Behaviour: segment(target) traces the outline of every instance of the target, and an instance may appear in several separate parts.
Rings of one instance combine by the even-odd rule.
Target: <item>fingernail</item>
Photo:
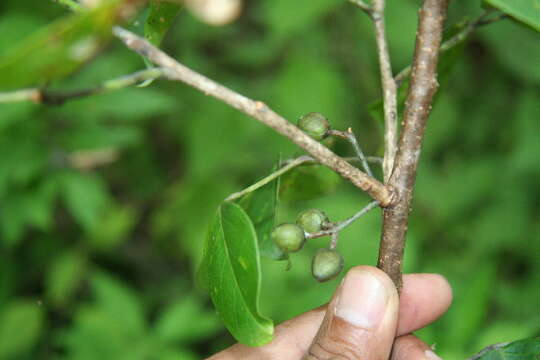
[[[425,350],[425,358],[431,360],[442,360],[442,358],[441,358],[437,355],[431,350]]]
[[[385,288],[377,277],[367,270],[355,269],[347,274],[338,299],[335,311],[335,315],[358,327],[367,328],[373,327],[382,320],[388,300],[389,295]]]

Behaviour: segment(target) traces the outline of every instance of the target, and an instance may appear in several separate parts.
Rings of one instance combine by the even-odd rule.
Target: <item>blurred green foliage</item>
[[[228,195],[268,173],[280,154],[285,159],[301,152],[282,137],[236,111],[181,84],[158,81],[144,89],[132,88],[69,102],[59,108],[26,104],[0,105],[0,359],[198,359],[233,343],[223,328],[205,294],[193,285],[194,268],[200,259],[206,231],[219,203]],[[471,38],[440,91],[428,128],[419,173],[405,259],[406,272],[439,272],[448,278],[454,288],[454,303],[448,314],[419,334],[445,357],[458,359],[492,343],[540,334],[540,161],[540,43],[536,32],[508,20],[478,30]],[[324,113],[335,128],[354,127],[367,154],[381,155],[381,124],[368,115],[368,105],[377,99],[380,91],[371,25],[364,15],[345,1],[316,0],[245,2],[243,15],[235,24],[211,28],[182,11],[162,47],[189,66],[253,98],[263,100],[292,121],[311,110]],[[321,285],[312,280],[308,265],[323,239],[310,242],[302,252],[291,255],[292,269],[285,273],[285,263],[263,260],[262,312],[279,322],[326,302],[339,280]],[[39,29],[69,13],[53,1],[5,0],[0,3],[0,56]],[[143,60],[115,41],[104,52],[68,78],[48,84],[55,89],[77,89],[144,68]],[[293,194],[279,206],[279,221],[292,221],[303,208],[322,208],[334,220],[344,219],[368,202],[368,197],[340,180],[322,177],[335,190],[311,201]],[[418,1],[388,1],[387,17],[389,41],[395,72],[408,64],[413,50]],[[375,263],[380,229],[380,215],[374,211],[342,233],[339,246],[348,266]],[[480,13],[480,0],[452,2],[449,24]],[[351,152],[339,140],[331,146],[343,154]],[[98,161],[104,152],[111,155],[105,163]]]

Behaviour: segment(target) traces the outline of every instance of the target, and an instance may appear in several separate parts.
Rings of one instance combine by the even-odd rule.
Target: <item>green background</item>
[[[287,159],[302,152],[265,126],[182,84],[158,80],[147,88],[133,88],[77,100],[55,107],[24,103],[0,106],[0,359],[199,359],[234,343],[219,321],[204,291],[195,287],[194,276],[210,221],[222,199],[268,173],[280,156]],[[480,29],[472,36],[444,82],[429,122],[419,170],[405,260],[405,272],[438,272],[447,277],[454,288],[454,304],[441,320],[419,333],[444,358],[461,359],[492,343],[540,334],[540,160],[540,43],[537,32],[507,20]],[[373,31],[366,15],[345,1],[324,0],[245,1],[242,18],[230,26],[209,27],[182,10],[162,48],[187,65],[251,98],[262,100],[291,121],[312,110],[324,113],[338,130],[353,126],[367,155],[381,155],[381,124],[368,115],[368,106],[380,93]],[[310,242],[303,251],[292,256],[292,270],[285,272],[285,262],[264,261],[261,312],[279,322],[327,302],[340,279],[321,285],[311,278],[309,264],[314,252],[325,244],[324,238]],[[69,12],[50,0],[3,0],[0,4],[0,54],[40,27]],[[71,76],[51,83],[53,89],[77,89],[144,68],[143,60],[115,40],[97,57]],[[327,191],[316,199],[281,202],[278,219],[291,222],[299,211],[313,206],[325,210],[334,221],[348,217],[369,201],[366,195],[327,174]],[[389,0],[387,6],[387,27],[394,72],[409,64],[412,55],[418,1]],[[338,246],[349,266],[376,263],[381,214],[374,211],[343,232]],[[73,165],[73,153],[89,157],[105,149],[117,155],[114,162],[84,170]],[[453,1],[448,25],[481,13],[480,1]],[[349,148],[338,140],[333,147],[342,154],[350,154]]]

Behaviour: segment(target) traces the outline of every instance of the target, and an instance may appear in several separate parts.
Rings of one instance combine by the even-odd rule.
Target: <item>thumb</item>
[[[322,324],[306,355],[303,360],[328,360],[332,359],[365,360],[385,360],[389,358],[397,327],[399,300],[395,287],[390,278],[383,272],[377,268],[366,266],[358,266],[349,271],[342,284],[337,290],[328,308]]]

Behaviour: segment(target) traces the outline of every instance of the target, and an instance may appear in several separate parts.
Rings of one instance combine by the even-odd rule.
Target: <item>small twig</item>
[[[486,10],[480,15],[476,18],[471,21],[468,21],[463,29],[442,43],[440,47],[440,53],[445,52],[449,50],[458,45],[464,41],[477,29],[482,26],[490,24],[504,19],[508,17],[506,14],[499,14],[491,18],[487,19],[485,17],[491,14],[491,10]],[[398,73],[394,79],[398,87],[402,84],[405,79],[410,75],[411,70],[411,66],[409,65]]]
[[[112,32],[125,43],[127,47],[147,58],[164,69],[166,78],[183,82],[199,90],[208,95],[212,96],[241,111],[273,129],[290,140],[310,154],[314,158],[322,164],[330,168],[359,188],[367,192],[371,197],[380,202],[381,206],[388,206],[394,202],[393,190],[350,164],[329,149],[313,139],[297,127],[276,113],[261,101],[255,101],[244,96],[184,66],[142,38],[120,27],[115,27]]]
[[[385,7],[385,0],[373,0],[373,10],[372,17],[374,25],[381,79],[383,98],[383,104],[385,128],[384,137],[385,150],[383,164],[383,168],[384,184],[388,181],[392,172],[397,151],[398,126],[397,125],[397,87],[392,72],[391,63],[385,31],[384,11]]]
[[[439,51],[446,14],[449,0],[425,0],[419,14],[419,21],[410,83],[404,110],[404,124],[401,135],[394,171],[388,183],[395,188],[398,193],[398,200],[395,205],[384,210],[382,237],[380,243],[378,262],[378,267],[387,273],[400,291],[402,282],[401,275],[408,221],[417,168],[420,156],[425,129],[432,105],[433,97],[438,87],[437,76],[437,68]]]
[[[248,187],[238,192],[232,194],[227,197],[224,201],[231,201],[239,198],[247,194],[256,190],[282,175],[288,171],[306,162],[314,160],[309,156],[301,156],[289,162],[284,166],[274,172],[266,177],[260,180]]]
[[[373,201],[367,205],[358,212],[349,218],[343,221],[334,224],[328,228],[324,230],[320,231],[316,233],[307,234],[306,238],[309,239],[317,238],[334,234],[334,233],[338,233],[350,225],[355,221],[367,213],[371,210],[379,205],[378,201]]]
[[[467,360],[476,360],[483,356],[484,354],[493,350],[499,349],[504,347],[511,343],[509,342],[500,342],[502,343],[498,343],[490,345],[486,347],[476,354],[466,359]]]
[[[359,145],[358,141],[352,130],[352,128],[348,128],[347,131],[331,130],[328,131],[328,135],[340,137],[350,142],[358,158],[361,162],[364,170],[368,175],[374,177],[368,164],[365,156]]]
[[[336,248],[339,240],[339,232],[335,232],[331,234],[331,240],[329,246],[330,249],[333,250]]]
[[[357,6],[367,13],[367,14],[371,16],[373,11],[372,7],[368,4],[362,0],[349,0],[349,2]]]
[[[69,100],[92,95],[101,94],[134,85],[146,80],[152,79],[156,79],[164,75],[163,69],[159,68],[151,68],[106,81],[94,88],[66,92],[48,91],[50,90],[36,88],[19,90],[11,92],[0,92],[0,103],[7,103],[29,101],[50,105],[60,105]]]

